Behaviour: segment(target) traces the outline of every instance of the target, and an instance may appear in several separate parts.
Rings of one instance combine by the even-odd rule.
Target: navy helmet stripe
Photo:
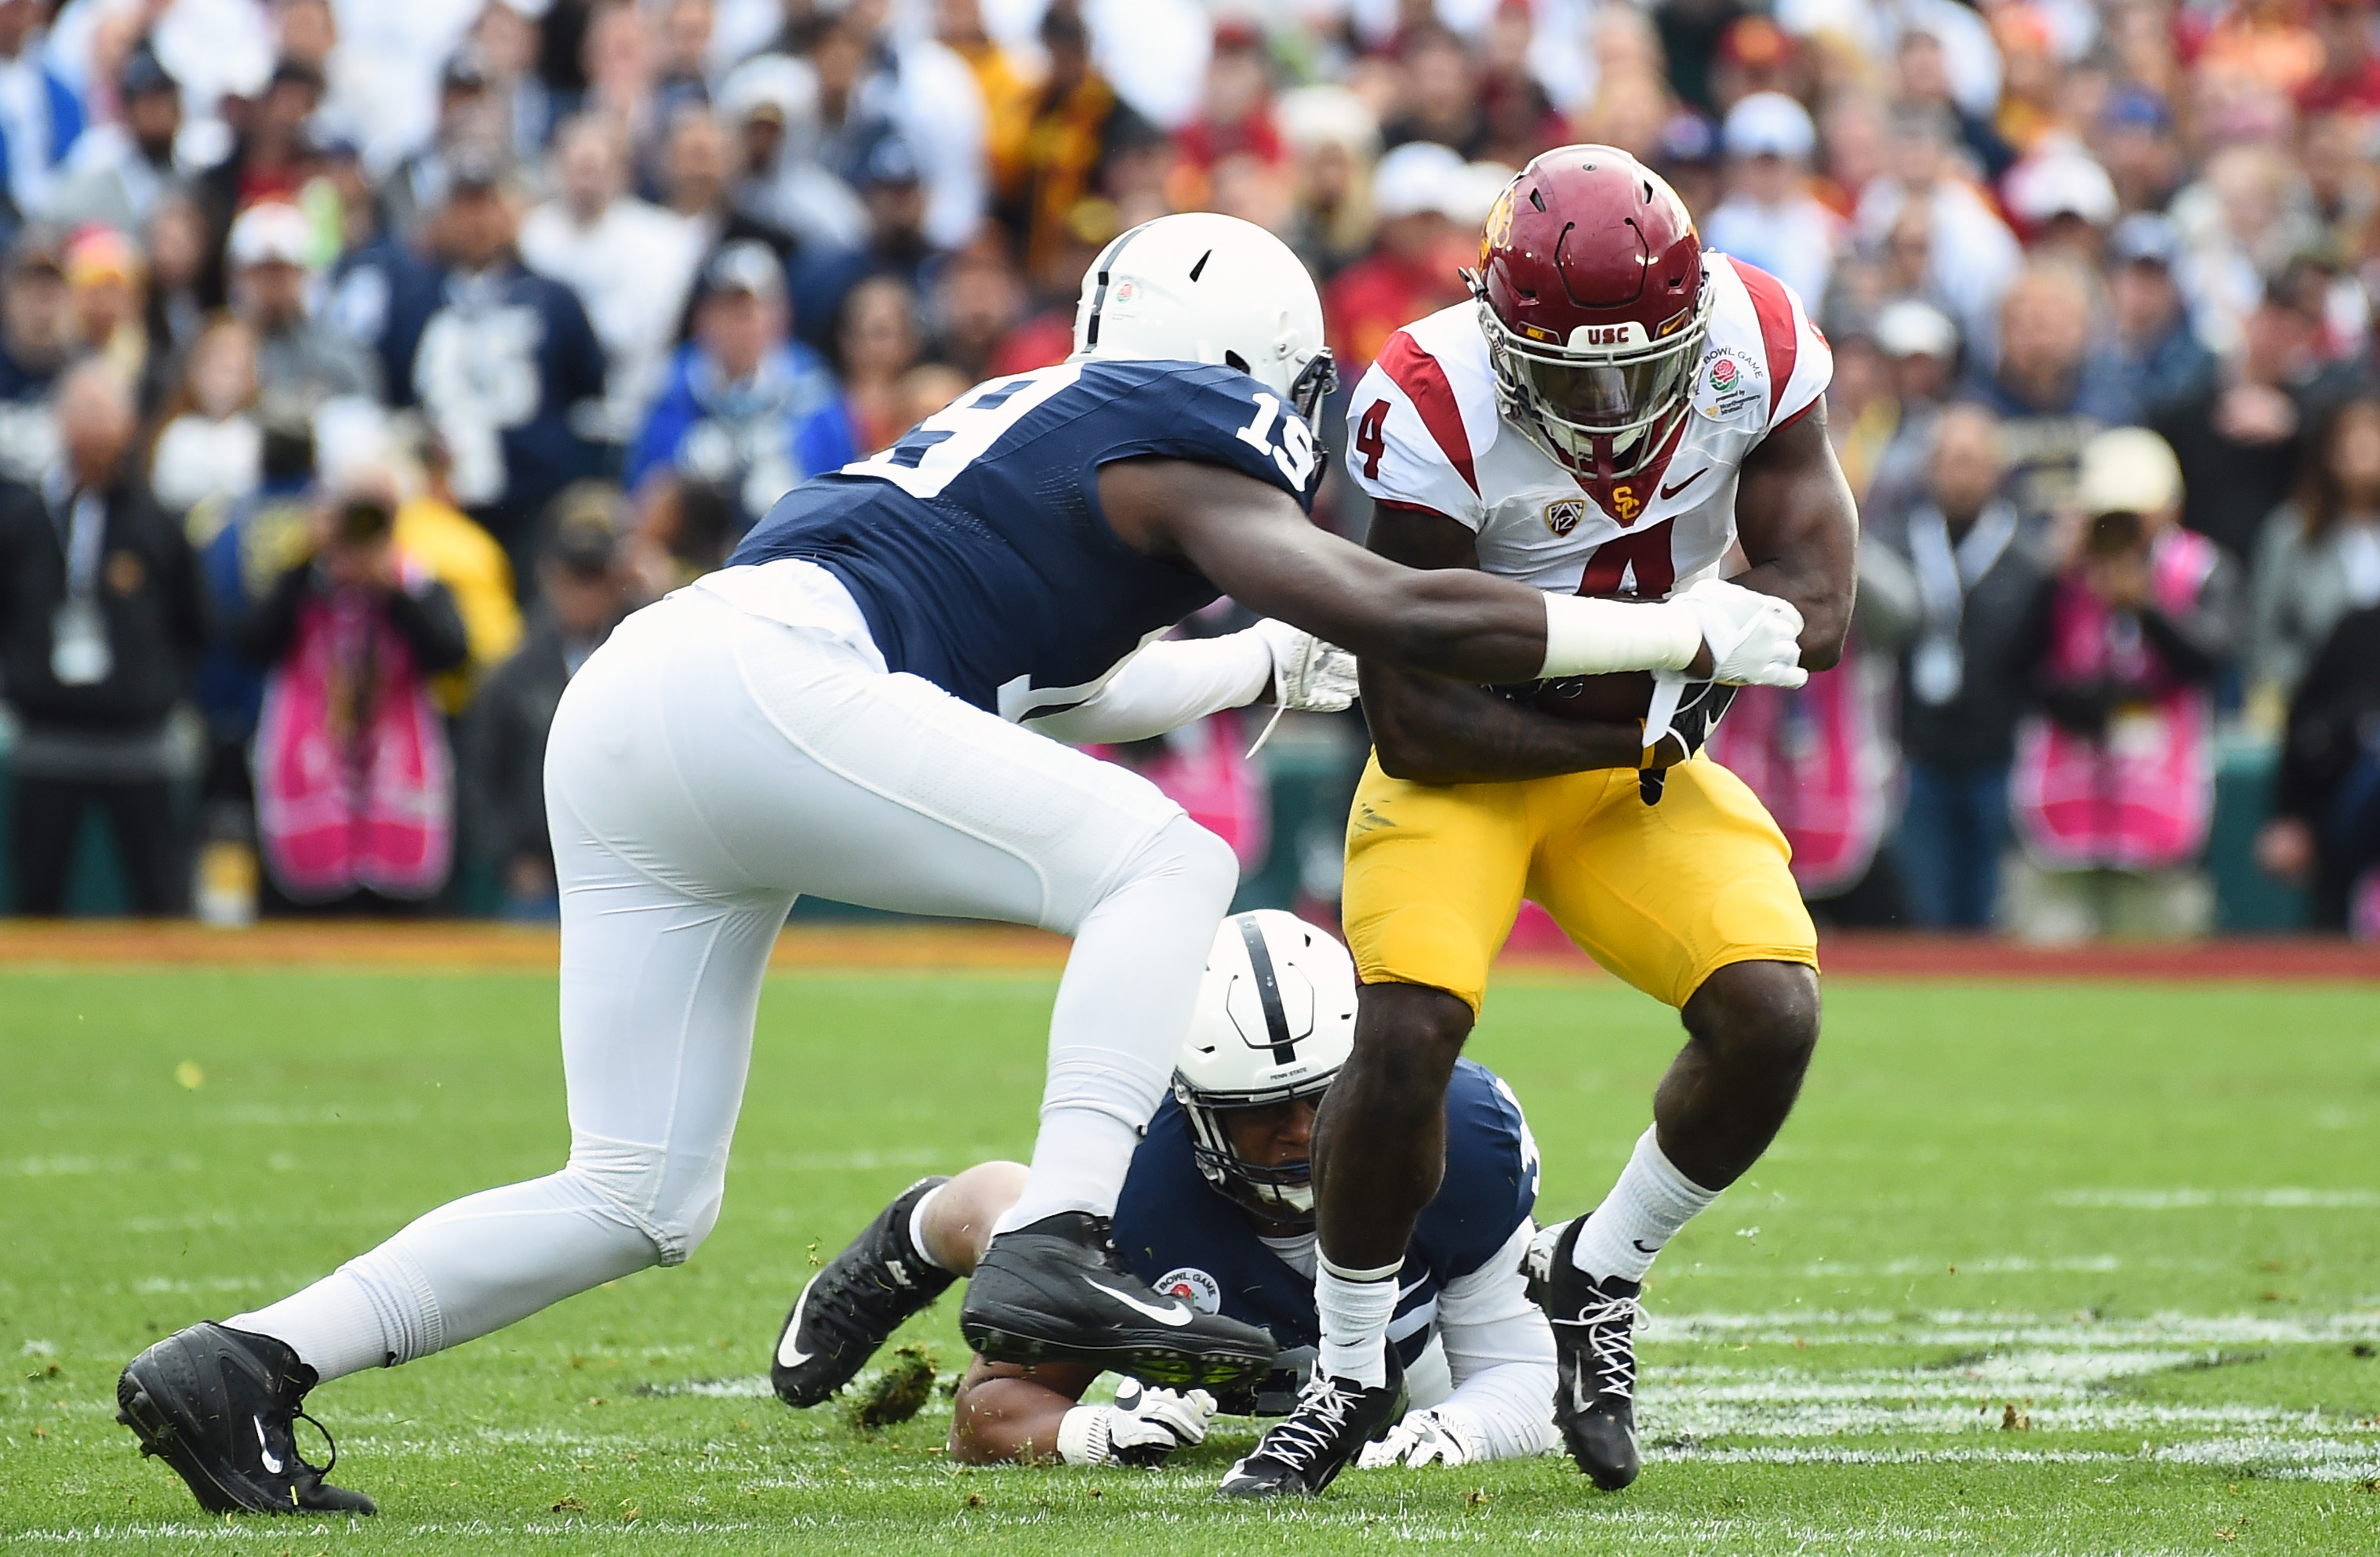
[[[1148,224],[1143,223],[1118,235],[1097,260],[1096,284],[1085,333],[1085,347],[1096,347],[1099,342],[1100,318],[1105,305],[1112,270],[1126,245]]]
[[[1295,1060],[1295,1042],[1289,1031],[1274,967],[1260,926],[1252,915],[1240,920],[1241,934],[1251,964],[1276,1064],[1290,1064]]]

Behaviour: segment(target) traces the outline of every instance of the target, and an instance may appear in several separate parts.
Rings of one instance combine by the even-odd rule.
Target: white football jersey
[[[1474,302],[1451,306],[1396,332],[1357,386],[1350,406],[1349,467],[1357,485],[1380,502],[1437,512],[1475,532],[1481,569],[1553,592],[1660,597],[1718,572],[1736,537],[1734,507],[1740,465],[1761,440],[1805,413],[1830,381],[1831,351],[1791,288],[1755,266],[1710,252],[1706,274],[1715,295],[1706,344],[1690,392],[1691,412],[1669,455],[1610,483],[1583,481],[1500,416],[1488,344]]]

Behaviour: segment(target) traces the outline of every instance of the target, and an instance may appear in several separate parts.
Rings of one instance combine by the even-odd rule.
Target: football
[[[1633,723],[1642,719],[1648,710],[1653,692],[1653,677],[1649,672],[1639,670],[1544,681],[1529,702],[1531,706],[1560,718],[1598,722]]]

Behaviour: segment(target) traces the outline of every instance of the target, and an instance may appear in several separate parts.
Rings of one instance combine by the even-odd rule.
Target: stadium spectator
[[[1371,253],[1341,272],[1322,292],[1328,333],[1342,381],[1351,382],[1369,367],[1390,334],[1403,325],[1465,296],[1457,269],[1474,245],[1449,217],[1449,207],[1459,200],[1465,164],[1450,148],[1428,142],[1408,142],[1383,155],[1374,171],[1372,201],[1378,226]]]
[[[864,456],[888,446],[912,424],[905,418],[901,380],[917,362],[920,345],[915,296],[897,277],[879,276],[861,283],[847,295],[836,326],[836,358],[855,446]]]
[[[2311,423],[2327,400],[2338,392],[2343,374],[2322,365],[2319,353],[2324,284],[2310,266],[2291,265],[2263,288],[2263,298],[2240,323],[2241,348],[2227,361],[2220,378],[2189,399],[2174,404],[2152,424],[2180,454],[2188,495],[2180,516],[2183,525],[2217,542],[2239,565],[2253,556],[2264,520],[2287,495],[2303,462]]]
[[[358,472],[313,505],[308,551],[285,569],[237,625],[241,651],[267,670],[253,755],[258,834],[267,881],[286,903],[302,908],[374,909],[425,901],[444,884],[453,855],[454,769],[445,729],[430,693],[429,677],[464,663],[468,641],[451,594],[394,543],[397,483],[384,471]]]
[[[5,275],[0,275],[0,477],[21,482],[35,482],[57,456],[57,432],[54,404],[55,383],[74,350],[72,317],[63,272],[55,242],[40,229],[28,229],[10,248]]]
[[[208,217],[211,234],[210,255],[220,260],[223,243],[237,216],[250,206],[265,201],[296,202],[310,172],[306,124],[321,104],[324,83],[319,71],[291,59],[276,64],[261,97],[244,116],[241,130],[227,155],[195,179],[192,191]],[[227,296],[225,275],[219,265],[212,269],[201,293],[212,301]]]
[[[1314,85],[1284,93],[1276,106],[1276,117],[1293,163],[1293,211],[1284,238],[1325,284],[1367,250],[1372,235],[1371,170],[1379,151],[1379,130],[1374,111],[1354,91],[1336,85]]]
[[[2180,238],[2168,219],[2153,212],[2134,212],[2117,225],[2108,244],[2108,284],[2116,336],[2116,357],[2147,419],[2154,423],[2170,409],[2201,394],[2215,380],[2217,365],[2190,322],[2173,270],[2181,254]]]
[[[2144,428],[2118,428],[2095,436],[2083,450],[2058,574],[2037,591],[2028,638],[2030,674],[2043,710],[2022,728],[2012,775],[2013,814],[2029,864],[2015,893],[2015,926],[2025,938],[2060,942],[2097,935],[2177,936],[2204,932],[2212,907],[2204,880],[2192,869],[2208,834],[2214,799],[2212,683],[2236,643],[2237,566],[2208,539],[2176,524],[2182,500],[2181,469],[2165,441]]]
[[[894,134],[879,139],[860,175],[859,189],[866,205],[870,235],[863,247],[808,252],[792,268],[790,284],[796,333],[820,349],[830,345],[833,324],[851,288],[868,276],[886,276],[902,281],[919,297],[929,294],[945,258],[925,235],[926,196],[914,154],[905,141]]]
[[[1078,203],[1099,192],[1104,164],[1128,141],[1154,133],[1092,66],[1088,31],[1074,6],[1062,2],[1050,6],[1041,22],[1040,39],[1049,62],[1042,84],[1031,103],[1014,163],[1002,171],[995,207],[1014,235],[1026,274],[1037,287],[1050,292],[1070,284],[1064,273],[1065,236]]]
[[[63,166],[56,170],[42,211],[46,220],[69,227],[98,225],[129,233],[141,229],[167,187],[195,171],[177,157],[177,141],[183,127],[180,86],[144,44],[130,50],[115,80],[120,121],[97,125],[76,141]]]
[[[2312,888],[2311,921],[2319,929],[2349,931],[2363,941],[2380,941],[2380,608],[2365,607],[2342,617],[2307,670],[2289,710],[2272,814],[2256,839],[2257,861],[2271,875]]]
[[[728,146],[720,122],[707,111],[686,108],[669,126],[662,147],[660,178],[663,206],[689,225],[698,252],[706,259],[724,245],[747,240],[761,242],[782,261],[793,253],[796,245],[790,232],[735,203],[731,178]]]
[[[309,406],[346,398],[377,403],[382,387],[377,362],[352,337],[311,317],[309,307],[314,228],[297,205],[266,201],[249,208],[233,225],[225,247],[231,272],[233,311],[254,333],[257,343],[257,376],[262,393]]]
[[[2243,670],[2252,699],[2275,715],[2289,702],[2313,660],[2343,616],[2380,604],[2380,398],[2366,391],[2332,411],[2310,439],[2308,457],[2294,497],[2275,509],[2263,526],[2251,579],[2251,619]]]
[[[510,561],[500,544],[455,504],[451,487],[451,458],[434,430],[424,432],[418,453],[419,473],[395,510],[392,539],[398,553],[419,563],[452,595],[466,633],[467,659],[433,676],[432,692],[442,712],[452,718],[467,711],[480,679],[512,654],[521,636],[524,623]]]
[[[1900,298],[1877,312],[1873,331],[1875,344],[1886,365],[1891,423],[1882,445],[1845,465],[1862,502],[1864,525],[1894,525],[1922,498],[1933,449],[1935,421],[1956,387],[1960,348],[1957,326],[1944,311],[1914,298]]]
[[[338,195],[342,220],[338,253],[328,276],[322,317],[327,324],[370,351],[378,363],[382,389],[395,407],[414,404],[413,364],[423,329],[441,303],[441,280],[436,267],[382,219],[382,205],[353,142],[335,140],[325,144],[325,183]]]
[[[1947,109],[1903,104],[1889,114],[1886,167],[1859,191],[1853,222],[1863,242],[1875,250],[1895,241],[1911,247],[1912,281],[1944,304],[1982,361],[1997,354],[2001,300],[2023,263],[2020,246],[1987,199],[1956,173],[1949,155],[1955,131]],[[1902,227],[1904,213],[1913,220]]]
[[[555,709],[569,679],[634,605],[634,586],[621,553],[621,526],[626,515],[616,493],[590,482],[560,494],[538,561],[539,601],[516,650],[489,676],[475,703],[463,740],[464,789],[480,822],[472,846],[497,867],[507,915],[551,918],[556,911],[556,893],[542,780],[545,740]]]
[[[254,488],[259,478],[262,432],[250,412],[258,397],[257,344],[246,324],[225,318],[210,326],[192,345],[179,389],[167,400],[150,459],[149,484],[158,501],[172,513],[185,513],[202,502],[236,500]]]
[[[425,325],[411,370],[416,396],[451,453],[454,498],[517,558],[530,547],[535,518],[555,491],[593,473],[600,462],[599,444],[587,431],[599,424],[605,386],[605,360],[582,306],[570,288],[524,269],[514,253],[514,211],[494,162],[476,156],[458,159],[450,172],[446,199],[433,225],[444,271],[442,306]]]
[[[849,410],[832,375],[816,354],[788,338],[783,274],[766,246],[747,239],[722,248],[704,272],[694,340],[672,358],[662,392],[629,455],[625,477],[631,489],[644,494],[656,477],[674,476],[715,485],[733,494],[738,512],[735,533],[740,535],[794,485],[857,458]]]
[[[980,247],[953,256],[937,271],[928,305],[933,356],[954,368],[969,384],[991,376],[990,358],[1017,323],[1024,300],[1022,285],[1012,264],[998,249]]]
[[[565,123],[556,135],[553,158],[558,194],[528,212],[520,226],[520,258],[532,272],[567,284],[580,298],[605,355],[607,392],[602,421],[605,441],[625,444],[634,437],[660,386],[701,256],[700,235],[692,223],[626,193],[626,149],[617,126],[581,115]]]
[[[7,0],[0,5],[0,192],[11,226],[44,215],[56,171],[74,147],[89,117],[79,96],[47,57],[42,26],[51,7],[35,0]]]
[[[868,215],[855,191],[815,160],[819,84],[808,62],[774,54],[759,56],[735,68],[722,84],[714,106],[731,139],[734,171],[730,199],[735,210],[760,226],[791,238],[794,252],[856,247],[868,235]]]
[[[1966,392],[2000,416],[2010,496],[2033,539],[2070,501],[2082,449],[2101,430],[2138,420],[2137,405],[2116,364],[2093,349],[2094,277],[2070,262],[2056,261],[2029,267],[2010,288],[2001,308],[1998,366],[1973,378]]]
[[[1815,143],[1815,125],[1800,103],[1778,91],[1746,95],[1729,111],[1722,134],[1730,166],[1730,194],[1703,223],[1704,236],[1714,248],[1765,269],[1793,287],[1814,317],[1823,315],[1840,222],[1806,189],[1808,162]]]
[[[86,809],[103,809],[136,912],[155,916],[180,911],[188,901],[187,857],[170,781],[179,766],[168,718],[186,691],[203,638],[202,610],[193,562],[180,528],[145,491],[134,456],[135,412],[131,387],[106,359],[93,356],[64,374],[56,401],[60,457],[35,485],[0,484],[0,671],[20,726],[13,750],[15,912],[51,915],[62,912],[70,866]]]
[[[1888,537],[1868,534],[1907,570],[1915,600],[1912,618],[1884,646],[1898,650],[1900,735],[1908,791],[1896,851],[1909,917],[1916,925],[1979,930],[1991,926],[1999,895],[2000,857],[2008,836],[2010,767],[2018,721],[2030,701],[2030,645],[2025,631],[2043,576],[2019,536],[2019,514],[2001,491],[2004,465],[1998,419],[1984,406],[1959,404],[1936,420],[1925,501]]]
[[[144,416],[154,411],[173,378],[173,368],[163,353],[153,352],[146,324],[144,260],[131,240],[109,228],[87,228],[67,243],[61,257],[76,332],[84,347],[107,358],[135,389],[136,403]]]
[[[401,235],[415,235],[447,199],[454,161],[459,156],[502,157],[503,144],[489,109],[488,78],[479,55],[466,50],[447,60],[438,78],[435,130],[430,141],[407,154],[388,176],[380,193],[389,223]]]

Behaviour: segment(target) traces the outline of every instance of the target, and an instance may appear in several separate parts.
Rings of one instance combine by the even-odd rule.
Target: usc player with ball
[[[1395,1354],[1382,1346],[1403,1249],[1444,1169],[1444,1090],[1523,898],[1537,900],[1600,966],[1680,1010],[1688,1040],[1656,1092],[1654,1119],[1611,1193],[1592,1214],[1545,1228],[1530,1248],[1529,1271],[1560,1351],[1556,1418],[1572,1459],[1603,1488],[1635,1479],[1633,1332],[1643,1279],[1661,1244],[1760,1157],[1793,1104],[1820,1027],[1815,932],[1789,871],[1787,841],[1750,790],[1700,751],[1738,682],[1790,684],[1839,660],[1852,601],[1857,514],[1824,428],[1831,352],[1788,286],[1754,266],[1703,249],[1687,209],[1659,175],[1609,146],[1568,146],[1536,157],[1491,210],[1470,301],[1427,317],[1392,336],[1350,402],[1352,477],[1375,501],[1370,549],[1411,567],[1479,569],[1551,592],[1644,601],[1644,670],[1514,687],[1480,687],[1363,660],[1362,701],[1377,746],[1351,811],[1343,913],[1362,982],[1354,1050],[1321,1107],[1315,1143],[1323,1340],[1313,1387],[1225,1485],[1225,1491],[1310,1493],[1397,1415]],[[1691,611],[1723,575],[1797,615],[1800,673],[1692,632]]]

